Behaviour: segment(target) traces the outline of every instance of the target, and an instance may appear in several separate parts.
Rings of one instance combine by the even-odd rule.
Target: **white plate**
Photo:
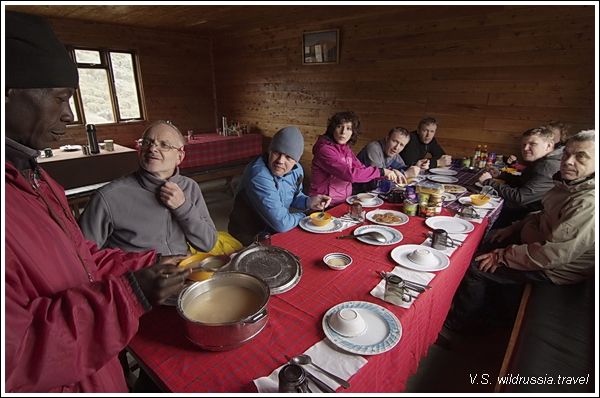
[[[377,207],[381,206],[384,202],[383,199],[382,199],[378,197],[374,199],[374,200],[367,203],[364,202],[357,199],[356,195],[352,195],[346,199],[347,204],[352,204],[355,200],[359,202],[364,208]]]
[[[453,194],[444,192],[442,195],[443,202],[454,201],[456,200],[456,196]]]
[[[418,271],[429,272],[433,272],[442,270],[448,267],[450,262],[449,257],[440,251],[432,248],[420,245],[410,244],[412,245],[401,245],[393,249],[391,253],[392,259],[398,264],[403,267]],[[417,249],[422,249],[425,248],[433,254],[432,261],[430,264],[418,264],[412,261],[408,256],[412,252]]]
[[[457,174],[458,174],[458,172],[454,170],[452,170],[448,168],[435,168],[427,170],[431,173],[440,175],[453,176]]]
[[[440,183],[452,183],[457,182],[460,180],[457,178],[452,176],[438,175],[427,175],[427,178],[432,181]]]
[[[444,190],[449,193],[456,194],[458,194],[466,192],[468,190],[464,187],[459,185],[449,184],[445,184],[444,186]]]
[[[60,149],[63,151],[68,152],[79,151],[82,149],[81,145],[63,145],[65,146],[60,146]]]
[[[337,232],[343,229],[343,225],[342,221],[336,218],[333,218],[332,222],[324,226],[316,226],[312,224],[310,217],[306,217],[300,220],[299,226],[306,231],[314,233],[330,233]]]
[[[492,199],[483,205],[477,205],[473,204],[471,198],[468,196],[464,196],[460,198],[459,197],[459,202],[464,205],[470,205],[476,208],[488,209],[492,209],[496,207],[495,205],[495,201]]]
[[[370,221],[377,224],[391,226],[397,226],[405,224],[409,221],[409,217],[405,214],[399,211],[389,210],[378,209],[370,211],[366,214],[366,218]],[[373,217],[379,214],[385,214],[387,213],[391,213],[395,216],[400,218],[400,221],[395,223],[389,223],[377,221]]]
[[[341,303],[329,309],[323,317],[322,324],[323,329],[326,336],[331,342],[339,348],[348,352],[361,355],[374,355],[386,352],[390,350],[400,341],[402,333],[402,327],[397,317],[390,311],[383,307],[369,302],[361,301],[350,301]],[[344,337],[333,330],[329,325],[329,318],[338,311],[347,308],[351,308],[358,312],[363,318],[367,325],[367,329],[363,334],[353,337]]]
[[[385,226],[377,225],[367,225],[356,228],[352,234],[356,235],[373,231],[379,232],[387,238],[385,243],[380,242],[365,236],[355,238],[366,244],[368,244],[381,246],[390,245],[398,243],[403,239],[403,235],[397,230],[393,228]]]
[[[472,232],[474,228],[473,224],[468,221],[458,218],[446,216],[435,216],[425,220],[426,225],[433,229],[443,229],[449,233],[467,233]]]

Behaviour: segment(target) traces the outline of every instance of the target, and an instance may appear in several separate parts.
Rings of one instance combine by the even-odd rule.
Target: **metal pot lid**
[[[298,259],[295,255],[288,251],[279,247],[273,246],[267,246],[253,245],[235,255],[227,268],[233,271],[244,272],[255,276],[263,280],[269,286],[271,295],[283,293],[293,288],[299,281],[302,274],[302,270]]]

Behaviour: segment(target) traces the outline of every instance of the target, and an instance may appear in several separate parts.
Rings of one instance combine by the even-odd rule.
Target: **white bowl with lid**
[[[357,309],[351,308],[343,308],[332,315],[329,319],[329,326],[337,333],[345,337],[354,337],[363,334],[367,329],[367,325],[364,319],[358,311]]]
[[[431,263],[435,258],[434,254],[427,248],[419,248],[407,254],[407,258],[413,262],[420,265],[427,265]]]

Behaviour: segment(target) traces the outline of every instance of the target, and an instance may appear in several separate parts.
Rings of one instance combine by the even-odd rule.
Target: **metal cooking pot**
[[[178,313],[184,319],[187,338],[195,344],[204,349],[212,351],[221,351],[233,349],[249,341],[261,332],[268,320],[267,305],[270,295],[269,287],[264,281],[250,274],[239,272],[220,272],[214,274],[212,278],[192,284],[183,290],[178,297],[177,306]],[[185,310],[201,295],[219,287],[228,287],[226,286],[241,287],[245,288],[257,295],[259,303],[253,313],[241,319],[224,323],[207,323],[191,319],[187,316]]]

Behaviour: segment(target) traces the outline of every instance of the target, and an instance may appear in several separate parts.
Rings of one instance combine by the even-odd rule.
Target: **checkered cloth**
[[[325,337],[322,327],[322,318],[328,309],[340,303],[353,300],[368,301],[387,308],[397,316],[402,326],[402,336],[400,341],[391,351],[366,357],[368,362],[348,380],[352,386],[346,390],[339,388],[338,392],[358,393],[379,392],[398,393],[405,390],[407,379],[416,372],[420,359],[427,355],[428,349],[436,340],[450,306],[454,294],[487,227],[487,217],[482,224],[474,224],[475,229],[452,255],[450,266],[437,274],[430,284],[432,288],[421,294],[413,305],[406,309],[385,302],[368,294],[381,278],[376,271],[390,272],[395,265],[389,254],[395,246],[372,246],[353,239],[338,240],[335,236],[351,233],[355,227],[336,233],[320,234],[304,231],[298,227],[272,236],[272,244],[289,250],[300,258],[303,274],[297,286],[285,293],[271,296],[268,305],[269,318],[265,329],[251,341],[236,349],[222,352],[212,352],[201,350],[186,339],[182,320],[174,307],[160,306],[142,317],[138,331],[128,347],[155,379],[169,391],[180,393],[257,393],[253,380],[268,374],[285,362],[287,358],[302,353]],[[411,217],[407,224],[395,227],[405,236],[400,244],[421,244],[428,230],[423,218]],[[344,271],[330,270],[321,259],[330,252],[345,252],[353,258],[353,263]],[[342,204],[329,211],[338,218],[347,212],[349,205]],[[385,203],[380,208],[401,210],[401,205]],[[443,208],[442,215],[452,215]]]
[[[484,169],[477,171],[463,171],[463,169],[459,167],[453,167],[451,168],[459,173],[455,176],[459,181],[453,184],[462,186],[466,188],[469,188],[476,192],[480,192],[480,188],[475,185],[479,180],[480,175],[484,173]],[[498,217],[502,208],[503,203],[503,199],[500,199],[498,205],[494,209],[486,210],[480,210],[481,213],[488,213],[484,215],[489,219],[487,224],[491,227]],[[474,192],[467,191],[460,194],[455,194],[457,200],[451,203],[445,204],[443,206],[457,213],[463,206],[459,201],[460,197],[472,195]]]
[[[262,135],[258,134],[250,134],[239,136],[223,136],[216,134],[197,134],[185,146],[185,160],[181,163],[180,168],[192,168],[206,166],[217,166],[257,156],[262,153]]]

